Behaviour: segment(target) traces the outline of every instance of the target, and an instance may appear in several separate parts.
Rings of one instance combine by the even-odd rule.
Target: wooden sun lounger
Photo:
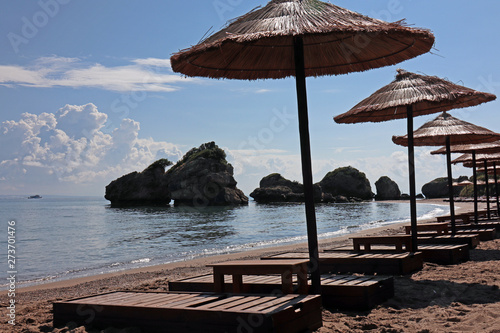
[[[323,274],[321,277],[321,293],[323,304],[341,309],[370,309],[394,296],[394,284],[393,277],[385,276],[364,276],[342,275]],[[281,290],[281,279],[279,275],[255,275],[249,276],[243,275],[243,289],[245,293],[275,294]],[[208,274],[175,281],[169,281],[169,291],[214,291],[213,274]],[[225,276],[225,290],[232,291],[233,285],[230,276]],[[298,290],[296,279],[294,279],[294,292]]]
[[[455,215],[455,221],[461,221],[464,223],[470,223],[470,219],[471,219],[470,215],[466,214],[459,214]],[[436,217],[437,221],[440,222],[447,222],[451,221],[451,217],[450,215],[446,215],[444,216],[440,216]]]
[[[496,230],[494,229],[471,228],[470,228],[466,229],[460,229],[456,231],[456,235],[468,236],[469,235],[478,235],[479,237],[479,241],[485,241],[492,240],[496,238]],[[441,235],[434,232],[419,232],[418,235],[419,237],[434,236],[441,236]],[[447,235],[451,236],[450,234]]]
[[[457,231],[457,235],[463,235],[478,234],[479,236],[479,240],[482,241],[487,241],[495,239],[496,237],[497,232],[495,228],[489,228],[489,229],[477,227],[474,226],[469,228],[459,229]]]
[[[70,323],[98,328],[103,328],[112,326],[117,328],[128,327],[136,327],[145,332],[165,332],[169,333],[188,332],[281,332],[285,333],[294,332],[314,331],[322,326],[321,295],[254,295],[243,294],[239,295],[211,293],[169,292],[165,293],[155,292],[119,292],[98,295],[53,303],[54,327],[61,327]]]
[[[478,234],[461,234],[451,235],[449,234],[447,235],[420,236],[418,236],[418,246],[425,244],[467,244],[471,249],[476,248],[480,241]]]
[[[489,229],[494,228],[498,232],[500,232],[500,221],[496,220],[490,220],[488,221],[481,221],[480,220],[478,224],[473,223],[467,224],[458,224],[456,225],[457,229],[478,228],[484,228]]]
[[[298,294],[307,294],[308,290],[307,280],[309,259],[292,259],[288,260],[269,261],[255,260],[245,260],[229,261],[207,265],[213,268],[213,279],[215,282],[213,291],[218,292],[225,292],[225,275],[231,275],[233,283],[233,292],[238,293],[243,292],[243,275],[253,275],[280,274],[282,282],[281,287],[283,293],[293,293],[293,287],[292,278],[296,276],[298,283]]]
[[[478,234],[480,241],[486,241],[495,239],[496,235],[496,229],[492,228],[485,228],[470,224],[457,224],[456,227],[456,234],[464,235],[473,234]],[[451,229],[451,225],[446,222],[435,222],[437,223],[419,224],[417,226],[417,231],[419,236],[430,236],[448,234]],[[411,234],[411,226],[405,226],[405,230],[406,234]]]
[[[319,256],[320,271],[323,273],[351,273],[374,274],[399,275],[405,275],[423,269],[423,254],[419,252],[412,254],[408,252],[402,253],[377,253],[373,252],[367,253],[353,253],[321,252]],[[263,258],[264,260],[273,259],[302,259],[309,258],[309,254],[304,252],[288,252]]]
[[[448,234],[449,232],[448,222],[437,222],[435,223],[417,224],[417,233],[422,232],[434,231],[436,234]],[[411,225],[407,225],[406,227],[405,225],[405,230],[406,234],[411,234],[411,230],[412,226]]]
[[[446,265],[455,264],[468,261],[470,257],[469,245],[465,244],[425,244],[418,246],[418,251],[422,253],[424,262],[429,262]],[[391,253],[395,252],[394,246],[380,245],[378,246],[373,246],[371,250],[374,252]],[[324,252],[355,252],[353,246],[343,246],[330,249],[325,249]]]
[[[353,244],[354,250],[360,252],[362,248],[367,251],[370,251],[372,245],[393,245],[395,248],[395,252],[401,253],[404,252],[410,252],[412,240],[411,236],[407,235],[386,235],[384,236],[374,236],[356,237],[350,238],[353,240]]]

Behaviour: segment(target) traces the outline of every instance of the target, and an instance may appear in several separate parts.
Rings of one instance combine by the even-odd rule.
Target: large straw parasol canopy
[[[429,30],[406,27],[401,22],[389,23],[375,19],[317,0],[272,0],[264,7],[244,15],[232,22],[225,28],[207,38],[198,44],[175,54],[171,57],[172,70],[191,76],[250,80],[263,79],[276,79],[294,76],[296,83],[300,144],[308,242],[311,265],[316,267],[311,273],[311,293],[320,293],[320,281],[317,234],[309,132],[306,84],[306,77],[343,74],[392,65],[428,52],[432,47],[435,38]]]
[[[172,70],[191,76],[252,80],[270,78],[275,79],[295,76],[294,37],[299,36],[304,40],[305,76],[337,75],[367,70],[395,64],[428,52],[434,44],[434,36],[429,30],[408,27],[399,22],[391,23],[371,18],[331,4],[316,0],[272,0],[264,7],[242,16],[220,31],[210,36],[198,44],[175,54],[171,57]]]
[[[346,113],[337,116],[333,119],[338,123],[378,122],[407,117],[407,110],[405,106],[412,106],[412,113],[414,117],[417,116],[431,114],[458,108],[473,106],[497,99],[495,95],[478,91],[462,86],[453,83],[447,80],[432,76],[421,75],[398,69],[395,80],[377,91],[370,96],[359,103]]]
[[[414,142],[415,146],[438,146],[445,145],[448,136],[451,145],[464,144],[472,144],[497,141],[500,139],[500,135],[483,127],[478,126],[453,117],[447,113],[444,112],[433,120],[426,123],[413,132]],[[408,135],[402,136],[393,136],[392,141],[396,144],[404,146],[408,146]]]

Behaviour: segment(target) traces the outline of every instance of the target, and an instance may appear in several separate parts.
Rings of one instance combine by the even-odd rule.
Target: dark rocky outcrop
[[[449,196],[448,183],[448,177],[440,177],[442,178],[437,178],[428,183],[424,184],[422,188],[422,193],[425,197],[429,199],[434,198],[446,198]],[[453,182],[459,182],[469,179],[465,176],[461,176],[457,179],[453,179]],[[456,196],[460,194],[462,187],[454,187],[454,195]]]
[[[193,148],[178,162],[165,173],[165,166],[172,164],[166,160],[159,160],[142,172],[134,172],[124,176],[110,183],[106,188],[105,198],[111,201],[112,206],[149,205],[166,205],[173,199],[175,205],[186,205],[199,207],[206,206],[248,204],[248,199],[241,190],[236,187],[237,182],[233,179],[233,167],[227,162],[225,153],[213,141],[202,145],[198,148]]]
[[[346,202],[355,202],[365,200],[370,200],[373,196],[369,182],[364,174],[351,167],[341,168],[329,173],[320,183],[314,184],[314,198],[315,202],[341,203]],[[250,195],[257,202],[261,203],[284,202],[304,202],[304,194],[303,185],[295,181],[291,181],[286,179],[279,174],[275,173],[263,178],[260,182],[260,187],[254,190]]]
[[[241,190],[235,187],[237,183],[233,177],[234,171],[232,165],[227,162],[225,152],[212,142],[203,145],[198,148],[194,148],[185,155],[177,164],[167,171],[166,175],[168,188],[175,205],[204,206],[236,205],[248,203],[248,199]]]
[[[166,166],[172,165],[172,163],[166,159],[161,159],[152,164],[142,172],[133,172],[123,176],[111,182],[106,188],[105,198],[111,202],[113,206],[130,206],[153,205],[166,205],[170,203],[171,199],[170,193],[167,188],[164,175]]]
[[[366,177],[366,175],[358,170],[350,166],[346,167],[342,167],[328,173],[319,183],[324,193],[330,194],[334,197],[339,196],[344,196],[350,198],[359,198],[363,200],[371,200],[373,196],[370,183]]]
[[[280,202],[304,202],[304,192],[303,185],[295,181],[291,181],[286,179],[276,172],[263,178],[260,182],[260,187],[254,190],[250,195],[257,202],[263,203]],[[314,185],[315,199],[316,203],[322,201],[322,192],[319,185]]]
[[[278,173],[274,173],[262,178],[262,179],[259,184],[261,188],[271,188],[280,186],[289,188],[292,192],[297,193],[303,193],[303,185],[296,181],[292,181],[288,180],[283,177]]]
[[[397,183],[392,180],[386,176],[382,176],[375,182],[376,190],[377,192],[375,196],[375,200],[397,200],[401,198],[401,193]]]
[[[423,185],[422,189],[422,193],[425,197],[430,199],[433,198],[443,198],[448,197],[449,192],[448,191],[448,185],[446,176],[441,178],[438,178],[433,180],[430,182]]]

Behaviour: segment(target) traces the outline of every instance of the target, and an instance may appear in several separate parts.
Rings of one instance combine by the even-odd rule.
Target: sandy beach
[[[318,332],[495,332],[500,333],[500,264],[500,239],[484,242],[471,252],[471,260],[461,264],[447,266],[425,263],[424,269],[409,276],[395,277],[395,297],[369,311],[357,312],[338,311],[332,308],[324,308],[323,313],[323,326]],[[306,244],[290,245],[195,259],[188,261],[57,282],[17,289],[15,298],[16,304],[16,326],[8,324],[8,307],[10,298],[6,291],[0,292],[1,316],[0,332],[94,332],[83,327],[71,328],[53,328],[52,323],[52,302],[121,289],[157,291],[167,291],[168,281],[210,272],[206,265],[211,263],[237,259],[254,259],[267,255],[288,251],[307,251]],[[403,223],[380,228],[367,230],[357,234],[390,234],[400,232],[407,223]],[[320,241],[320,249],[349,244],[352,234]],[[473,204],[469,202],[456,202],[457,212],[473,211]],[[422,200],[422,203],[448,204],[440,200]],[[134,330],[120,330],[109,328],[103,332],[134,332]]]

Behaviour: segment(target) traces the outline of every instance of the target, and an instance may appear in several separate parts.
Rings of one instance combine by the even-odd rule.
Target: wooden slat
[[[191,305],[191,301],[195,301],[197,300],[204,301],[202,302],[207,301],[203,298],[200,298],[200,294],[192,294],[190,295],[186,295],[182,297],[178,297],[172,300],[166,299],[166,303],[167,302],[164,306],[166,306],[174,308],[180,307],[180,308],[184,307],[186,303],[190,303]]]
[[[217,308],[229,303],[236,302],[240,300],[245,300],[245,296],[241,295],[241,296],[236,295],[232,297],[225,297],[221,299],[202,305],[195,307],[198,309],[217,309]]]
[[[240,311],[247,310],[249,309],[270,301],[275,299],[275,297],[259,297],[255,299],[245,302],[243,302],[239,304],[235,304],[234,306],[229,309],[235,311]]]
[[[284,305],[291,306],[299,301],[306,296],[297,296],[286,295],[279,297],[275,297],[275,299],[271,299],[264,303],[250,307],[243,311],[250,312],[261,312],[265,311],[267,312],[272,311]]]

